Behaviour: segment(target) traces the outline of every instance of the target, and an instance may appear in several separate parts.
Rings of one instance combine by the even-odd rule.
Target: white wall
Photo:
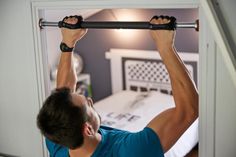
[[[25,0],[0,0],[0,17],[1,21],[0,32],[1,41],[0,44],[0,152],[25,157],[42,157],[43,155],[41,137],[36,127],[36,118],[39,108],[37,88],[37,80],[34,54],[32,25],[31,20],[31,10],[29,1]]]
[[[215,123],[215,156],[218,157],[231,157],[235,156],[236,152],[236,98],[236,88],[234,83],[225,64],[225,62],[222,56],[222,51],[218,48],[217,47],[216,64],[216,101],[215,118],[216,116]]]
[[[229,40],[232,47],[232,48],[236,48],[236,31],[235,27],[236,23],[235,13],[236,13],[235,9],[236,5],[236,1],[234,0],[211,0],[218,2],[218,6],[214,8],[217,10],[218,14],[222,14],[222,19],[223,17],[224,21],[221,20],[223,23],[222,27],[228,31],[231,32],[226,36],[231,36]],[[235,61],[236,59],[236,53],[234,49],[233,53],[234,51]]]
[[[60,50],[58,45],[60,45],[61,39],[60,29],[56,29],[55,27],[47,27],[46,29],[45,27],[46,41],[47,46],[48,54],[47,52],[48,58],[48,62],[50,70],[51,69],[57,68],[58,64],[59,57],[60,53]],[[57,10],[51,9],[53,10],[48,9],[43,12],[43,14],[46,19],[44,19],[44,20],[56,22],[62,20],[63,17],[70,15],[80,15],[85,19],[96,13],[100,11],[102,9],[63,9]]]

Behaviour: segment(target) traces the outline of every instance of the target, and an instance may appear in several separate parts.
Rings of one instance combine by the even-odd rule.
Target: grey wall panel
[[[226,156],[231,157],[235,156],[236,152],[235,146],[236,144],[236,134],[235,136],[236,129],[236,125],[235,121],[236,117],[236,89],[235,84],[232,79],[227,67],[224,59],[223,59],[221,50],[218,47],[217,52],[217,69],[216,88],[217,86],[216,93],[216,122],[215,127],[216,125],[215,132],[216,135],[215,140],[215,151],[216,157]],[[236,44],[236,35],[235,26],[236,22],[235,13],[236,0],[213,0],[215,3],[215,9],[220,19],[221,24],[227,37],[227,42],[230,46],[233,54],[231,57],[236,56],[236,50],[235,52]]]
[[[219,47],[217,50],[217,59],[216,84],[216,111],[215,116],[216,114],[215,125],[215,155],[216,157],[220,157],[224,156],[227,157],[231,157],[235,156],[236,152],[235,145],[236,147],[236,121],[235,123],[236,117],[236,88],[231,77],[223,59]]]
[[[235,27],[236,23],[235,13],[236,1],[234,0],[211,0],[218,18],[221,26],[226,37],[227,43],[229,46],[231,50],[229,53],[234,65],[235,70],[236,68],[236,31]]]

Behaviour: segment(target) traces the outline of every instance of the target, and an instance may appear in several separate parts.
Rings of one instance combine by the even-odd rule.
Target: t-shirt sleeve
[[[53,142],[46,138],[46,145],[50,155],[50,157],[66,157],[70,156],[67,154],[69,154],[68,152],[68,148],[64,147]]]
[[[162,148],[158,135],[150,128],[147,127],[142,130],[142,131],[135,133],[131,133],[126,136],[123,140],[122,145],[120,148],[120,151],[122,156],[137,157],[164,157],[163,149]]]

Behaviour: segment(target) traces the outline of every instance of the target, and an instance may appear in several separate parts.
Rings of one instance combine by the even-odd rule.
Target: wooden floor
[[[198,150],[193,150],[184,157],[198,157]]]
[[[198,157],[198,144],[185,156],[186,157]]]

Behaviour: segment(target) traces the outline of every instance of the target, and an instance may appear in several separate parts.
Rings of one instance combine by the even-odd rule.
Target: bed
[[[102,120],[102,125],[104,125],[134,132],[138,131],[144,128],[152,118],[161,112],[169,108],[174,107],[174,102],[169,77],[166,69],[160,58],[159,54],[155,51],[119,49],[112,49],[108,52],[106,52],[106,58],[110,60],[112,84],[112,95],[95,103],[94,106],[97,111],[101,116]],[[167,157],[178,157],[185,156],[198,142],[198,118],[180,138],[170,150],[164,154]],[[198,54],[194,53],[188,53],[180,52],[180,56],[184,62],[191,76],[194,80],[197,85],[198,83]]]

